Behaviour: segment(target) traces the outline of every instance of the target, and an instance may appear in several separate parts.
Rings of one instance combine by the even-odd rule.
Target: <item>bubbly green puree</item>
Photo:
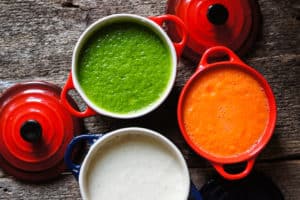
[[[122,114],[135,112],[147,107],[158,99],[166,89],[170,80],[171,68],[171,55],[166,45],[151,29],[133,22],[126,23],[117,23],[108,25],[102,28],[89,39],[81,51],[79,58],[77,73],[79,82],[84,92],[93,103],[105,110],[116,113]]]

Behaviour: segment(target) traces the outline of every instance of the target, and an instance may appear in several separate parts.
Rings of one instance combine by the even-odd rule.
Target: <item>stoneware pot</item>
[[[181,18],[185,24],[189,33],[188,41],[182,55],[198,63],[203,53],[208,49],[212,47],[221,45],[229,47],[231,49],[240,56],[244,55],[250,50],[254,43],[261,28],[261,15],[259,5],[256,0],[236,0],[233,5],[232,1],[220,0],[168,0],[166,12],[177,16]],[[179,37],[177,29],[171,23],[167,26],[170,37],[175,39]]]
[[[202,200],[200,194],[192,183],[190,183],[190,178],[188,168],[183,156],[179,150],[170,140],[158,133],[148,129],[132,127],[116,130],[103,135],[82,135],[74,138],[69,145],[65,155],[65,161],[67,165],[72,171],[73,175],[78,179],[81,194],[83,199],[88,199],[101,198],[120,199],[120,195],[132,199],[140,199],[141,195],[150,198],[164,199],[173,198],[185,200]],[[83,141],[87,141],[92,145],[84,159],[82,165],[74,164],[71,159],[72,152],[77,143]],[[165,191],[169,192],[166,195]]]
[[[177,114],[178,116],[178,121],[182,134],[189,145],[196,153],[210,161],[210,162],[220,175],[229,180],[241,179],[248,175],[253,167],[257,156],[267,144],[273,133],[276,121],[276,104],[274,95],[266,79],[258,72],[241,61],[232,51],[225,47],[220,46],[208,49],[204,54],[196,71],[193,75],[187,82],[184,87],[179,98]],[[268,119],[264,130],[261,135],[259,140],[249,149],[237,155],[232,155],[224,157],[216,155],[204,150],[195,143],[188,132],[184,121],[183,114],[184,110],[183,105],[189,90],[194,83],[201,77],[209,72],[212,72],[212,70],[228,68],[228,67],[242,71],[254,78],[264,92],[266,97],[266,101],[269,107],[268,112]],[[224,165],[237,164],[238,163],[247,162],[245,169],[242,172],[234,174],[228,172],[224,169]],[[220,61],[210,62],[211,58],[221,56],[225,55],[229,58],[225,61]],[[242,133],[239,140],[243,140],[243,135]],[[236,140],[236,144],[241,141]],[[223,141],[215,141],[219,143]],[[203,137],[204,141],[205,137]]]
[[[83,122],[80,118],[76,118],[67,111],[60,101],[61,88],[48,82],[38,81],[31,81],[16,84],[9,88],[1,94],[0,99],[0,168],[1,168],[18,179],[29,182],[42,182],[51,180],[60,176],[62,171],[66,169],[64,162],[64,156],[67,146],[74,136],[82,132],[83,128]],[[74,107],[77,107],[73,99],[68,96],[67,98]]]
[[[177,60],[181,53],[185,45],[187,37],[184,24],[178,17],[171,15],[165,15],[147,18],[131,14],[115,14],[100,19],[91,25],[80,37],[73,52],[71,72],[61,94],[61,101],[72,114],[79,117],[87,117],[97,114],[95,113],[115,118],[133,118],[142,116],[157,108],[168,96],[174,84],[176,75]],[[79,56],[82,49],[86,42],[92,35],[96,31],[102,30],[103,27],[115,23],[124,23],[133,22],[146,27],[159,37],[166,47],[171,57],[171,71],[167,86],[158,98],[148,106],[135,112],[122,114],[112,112],[102,108],[91,101],[91,100],[86,94],[79,82],[77,73]],[[76,88],[76,90],[87,105],[86,110],[82,112],[75,109],[70,105],[66,98],[68,91]],[[172,42],[162,28],[162,26],[165,21],[170,21],[175,23],[182,32],[182,37],[180,42]],[[118,99],[118,101],[124,101],[124,99]],[[106,94],[97,94],[101,96]]]

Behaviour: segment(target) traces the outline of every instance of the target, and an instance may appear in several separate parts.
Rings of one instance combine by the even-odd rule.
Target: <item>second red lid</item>
[[[0,167],[10,174],[20,179],[28,181],[41,181],[51,179],[59,175],[61,171],[65,168],[63,163],[64,153],[67,145],[73,137],[81,132],[82,124],[80,120],[72,116],[62,105],[59,98],[61,90],[59,87],[45,82],[29,82],[18,84],[5,91],[0,98]]]
[[[189,38],[183,55],[194,61],[198,61],[203,52],[210,47],[222,45],[230,48],[240,55],[244,54],[247,52],[254,42],[258,32],[260,24],[260,13],[258,3],[254,0],[237,0],[233,2],[226,0],[168,0],[167,13],[174,14],[181,18],[184,22],[189,32]],[[179,36],[179,32],[170,22],[168,25],[168,31],[171,37],[176,40]]]

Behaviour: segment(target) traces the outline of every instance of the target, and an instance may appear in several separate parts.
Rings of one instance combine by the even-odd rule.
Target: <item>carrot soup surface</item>
[[[191,84],[184,97],[183,104],[183,120],[186,132],[191,140],[197,147],[206,152],[215,156],[228,157],[237,156],[250,150],[261,138],[267,126],[269,119],[269,106],[267,97],[262,87],[256,79],[249,74],[241,70],[230,67],[222,67],[208,70],[200,75]]]

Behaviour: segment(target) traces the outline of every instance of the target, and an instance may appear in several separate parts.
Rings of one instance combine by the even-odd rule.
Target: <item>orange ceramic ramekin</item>
[[[184,87],[179,98],[177,114],[178,116],[178,121],[182,134],[189,145],[197,154],[205,158],[210,161],[210,162],[220,175],[229,180],[234,180],[243,178],[249,174],[256,160],[257,156],[266,145],[270,139],[273,133],[276,121],[276,105],[275,98],[271,89],[271,88],[265,78],[258,72],[254,69],[242,62],[232,51],[225,47],[219,46],[208,49],[204,54],[195,73],[188,81]],[[189,135],[184,123],[183,116],[183,109],[184,101],[187,95],[188,90],[195,81],[204,74],[210,70],[220,69],[228,67],[236,69],[241,70],[254,78],[265,92],[269,107],[269,115],[266,127],[259,140],[249,149],[241,154],[229,156],[217,156],[209,152],[205,151],[200,146],[195,144],[195,143]],[[224,165],[241,163],[242,162],[246,162],[247,164],[245,168],[242,172],[236,174],[232,174],[224,170]],[[219,61],[212,63],[208,60],[213,57],[219,56],[220,55],[225,55],[229,58],[225,61]]]

